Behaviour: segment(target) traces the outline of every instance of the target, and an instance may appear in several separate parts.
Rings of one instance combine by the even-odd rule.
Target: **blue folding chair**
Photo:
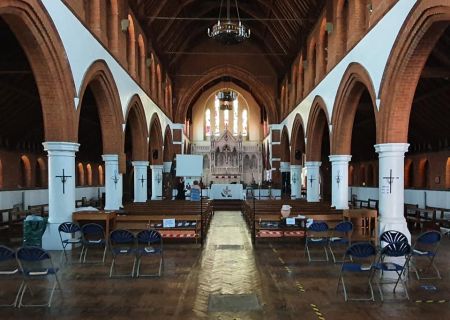
[[[404,288],[407,300],[409,296],[406,283],[406,277],[405,273],[407,272],[410,258],[411,254],[411,246],[406,242],[394,242],[387,245],[381,249],[379,257],[378,262],[373,266],[374,270],[378,270],[380,272],[380,276],[376,282],[380,295],[381,300],[384,301],[381,285],[386,284],[395,284],[393,291],[395,293],[397,286],[401,282]],[[386,272],[393,272],[396,274],[396,278],[395,282],[391,281],[388,281],[383,277]],[[387,261],[385,260],[390,257],[391,258],[404,258],[404,262]]]
[[[0,295],[2,302],[0,307],[15,307],[17,304],[19,296],[21,292],[22,288],[21,280],[18,279],[19,274],[20,276],[19,267],[16,258],[15,251],[5,246],[0,245],[0,277],[2,284],[2,289]],[[15,300],[11,303],[3,303],[7,298],[11,292],[11,290],[7,290],[15,284],[20,284],[20,285],[15,293]]]
[[[109,239],[111,253],[112,255],[112,259],[109,276],[112,277],[114,276],[119,277],[126,277],[128,276],[133,277],[135,268],[136,260],[135,252],[136,240],[134,234],[127,230],[118,229],[111,232]],[[114,274],[116,263],[116,259],[120,256],[129,256],[133,254],[133,264],[131,273],[125,274]]]
[[[154,230],[143,230],[137,234],[137,248],[136,252],[137,262],[137,270],[136,275],[137,277],[144,276],[161,276],[163,267],[163,240],[161,235],[158,231]],[[144,274],[140,273],[142,258],[146,256],[159,256],[159,268],[157,273],[151,274]]]
[[[31,247],[26,246],[18,249],[16,253],[16,257],[22,274],[23,275],[22,288],[18,304],[18,307],[51,307],[52,300],[56,287],[61,288],[57,275],[58,269],[54,267],[50,254],[40,247]],[[33,286],[34,290],[32,288],[32,283],[38,282],[43,282],[47,283],[50,278],[53,278],[53,284],[50,290],[50,294],[47,301],[42,304],[27,304],[23,303],[24,295],[28,291],[34,296],[34,292],[38,287],[38,285]],[[48,291],[48,285],[42,286]]]
[[[408,238],[402,233],[398,231],[394,230],[390,230],[383,232],[380,236],[380,248],[383,248],[385,245],[395,243],[409,243]]]
[[[313,222],[307,229],[306,235],[305,246],[305,254],[307,254],[309,262],[314,261],[329,261],[327,249],[328,242],[329,236],[329,228],[327,222]],[[311,259],[310,245],[312,248],[314,245],[322,247],[324,251],[325,255],[325,259]]]
[[[412,249],[411,266],[415,273],[418,280],[423,279],[441,279],[440,272],[435,264],[435,260],[441,239],[442,236],[440,232],[436,231],[428,231],[419,235]],[[423,277],[431,267],[437,275],[429,277]],[[422,268],[422,259],[425,266]]]
[[[104,247],[103,254],[102,263],[104,263],[106,254],[107,247],[106,242],[104,230],[102,226],[98,224],[94,223],[89,223],[81,226],[82,238],[82,250],[80,256],[80,262],[85,263],[88,250],[88,248],[100,248]],[[98,261],[92,261],[95,262],[100,262]]]
[[[345,301],[353,300],[354,301],[369,301],[367,300],[375,301],[373,289],[371,282],[372,272],[373,274],[372,266],[375,260],[377,253],[375,246],[370,243],[363,242],[361,243],[356,243],[347,248],[345,253],[338,280],[336,292],[338,292],[340,284],[342,283]],[[370,293],[370,297],[366,298],[350,298],[344,278],[350,279],[350,274],[357,275],[363,275],[367,282]]]
[[[68,260],[66,248],[70,245],[74,246],[80,244],[81,246],[82,242],[81,230],[78,224],[77,224],[70,222],[64,222],[59,225],[58,230],[61,241],[63,252],[66,262],[68,262]],[[61,254],[61,258],[60,261],[62,259],[62,255]]]
[[[336,260],[335,254],[332,247],[339,247],[345,246],[346,249],[351,243],[351,238],[350,238],[353,228],[353,224],[349,221],[343,221],[338,223],[334,229],[333,229],[329,238],[328,247],[332,256],[334,264],[341,261]]]

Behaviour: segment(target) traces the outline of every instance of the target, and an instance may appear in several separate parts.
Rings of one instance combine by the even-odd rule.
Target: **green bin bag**
[[[35,246],[42,247],[42,237],[45,231],[48,219],[38,216],[28,216],[23,223],[23,246]]]

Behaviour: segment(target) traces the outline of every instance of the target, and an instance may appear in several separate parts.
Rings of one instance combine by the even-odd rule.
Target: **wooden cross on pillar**
[[[392,193],[392,185],[394,180],[399,179],[399,177],[393,177],[392,174],[392,169],[390,169],[390,176],[386,177],[383,177],[383,179],[388,180],[389,188],[389,193]]]
[[[339,170],[338,173],[336,177],[334,178],[336,178],[336,182],[338,187],[338,189],[341,181],[341,177],[340,172]]]
[[[143,175],[144,174],[142,174],[140,179],[137,180],[141,181],[141,186],[143,189],[144,181],[146,181],[146,178],[145,180]]]
[[[62,169],[62,175],[56,176],[54,177],[59,178],[60,178],[62,183],[63,190],[63,194],[65,194],[65,183],[67,182],[67,178],[73,177],[71,176],[67,176],[65,175],[65,171],[66,170]]]
[[[312,184],[314,180],[317,180],[311,176],[310,179],[309,178],[311,188],[312,188]]]
[[[119,177],[117,175],[117,171],[115,171],[115,173],[113,177],[111,178],[113,181],[115,185],[115,189],[117,189],[117,184],[119,180]]]

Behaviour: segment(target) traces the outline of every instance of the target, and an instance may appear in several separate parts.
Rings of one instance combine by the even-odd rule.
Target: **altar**
[[[221,200],[239,200],[243,199],[243,185],[241,184],[212,184],[210,190],[209,195],[210,199]]]

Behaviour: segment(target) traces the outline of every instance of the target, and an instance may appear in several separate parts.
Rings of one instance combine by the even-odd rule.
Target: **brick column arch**
[[[417,84],[424,66],[430,54],[440,37],[447,27],[450,20],[450,5],[438,0],[430,0],[428,1],[418,1],[410,13],[399,34],[392,50],[384,73],[380,91],[381,102],[377,130],[377,143],[407,143],[410,114]]]
[[[332,117],[331,121],[333,130],[331,136],[331,154],[336,155],[351,155],[351,143],[354,120],[361,96],[366,89],[369,93],[372,101],[376,123],[378,112],[376,106],[376,96],[373,84],[369,74],[363,66],[358,63],[351,63],[348,67],[343,76],[337,92],[334,104]]]
[[[308,120],[307,129],[306,157],[307,161],[321,161],[321,148],[323,136],[324,127],[329,125],[329,118],[325,103],[320,96],[316,96],[313,102],[312,106]]]
[[[74,97],[76,96],[74,83],[63,45],[55,27],[40,1],[34,0],[21,1],[17,0],[0,1],[0,16],[8,25],[17,39],[25,53],[31,66],[40,97],[44,126],[45,141],[76,141]]]
[[[138,95],[134,95],[130,101],[127,110],[126,120],[126,124],[130,126],[131,134],[133,143],[132,156],[132,161],[147,161],[148,159],[147,145],[148,131],[146,121],[145,112],[141,101]]]
[[[93,63],[85,73],[79,96],[80,97],[79,106],[77,109],[77,121],[78,125],[84,93],[89,84],[97,104],[102,133],[103,149],[103,154],[114,154],[122,156],[123,152],[122,133],[122,125],[124,121],[118,91],[113,77],[107,65],[104,61],[99,60]]]
[[[290,160],[291,164],[300,165],[302,164],[302,156],[299,160],[296,154],[297,150],[301,152],[301,154],[305,154],[305,134],[303,121],[301,115],[297,114],[294,120],[291,135],[291,147]]]

